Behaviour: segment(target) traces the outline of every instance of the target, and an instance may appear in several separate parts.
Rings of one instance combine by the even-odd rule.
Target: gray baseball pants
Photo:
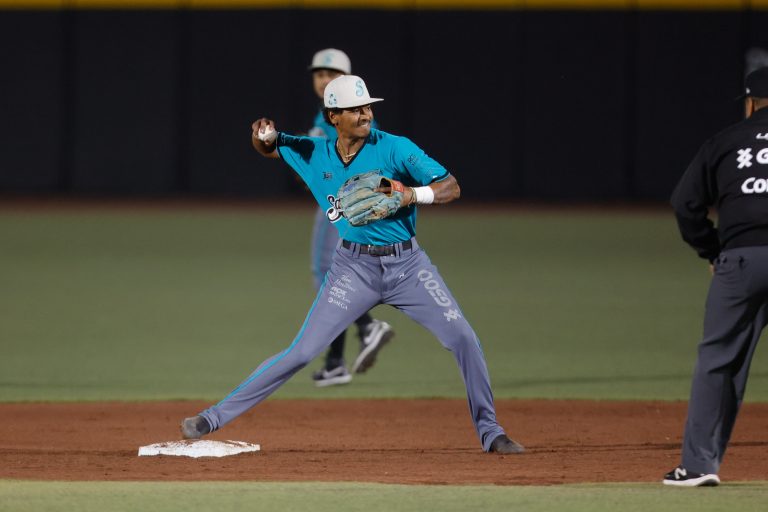
[[[208,421],[213,430],[217,430],[265,399],[298,371],[320,354],[339,333],[362,314],[380,303],[389,304],[399,309],[433,333],[445,348],[451,351],[457,362],[466,387],[470,413],[483,449],[488,451],[493,440],[505,432],[497,422],[486,362],[478,339],[437,270],[413,238],[408,249],[402,243],[394,244],[395,254],[390,256],[376,256],[360,253],[361,246],[352,243],[348,249],[339,241],[331,267],[302,326],[293,341],[286,349],[264,361],[252,374],[219,403],[199,414]]]
[[[340,238],[338,231],[328,219],[325,210],[321,208],[317,208],[314,217],[311,244],[311,268],[315,290],[319,290],[326,273],[330,268],[334,253],[334,249],[338,244]]]
[[[698,347],[698,357],[694,372],[682,450],[682,464],[687,470],[698,473],[718,473],[744,396],[751,361],[761,333],[768,320],[768,247],[746,247],[723,251],[715,262],[715,268],[706,303],[703,338]]]

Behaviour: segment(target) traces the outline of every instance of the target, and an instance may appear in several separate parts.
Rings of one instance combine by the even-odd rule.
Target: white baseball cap
[[[370,104],[376,102],[383,101],[383,98],[371,98],[367,88],[363,79],[358,76],[352,75],[342,75],[329,82],[324,91],[324,106],[328,108],[352,108]]]
[[[307,68],[311,71],[318,69],[330,69],[339,71],[347,74],[351,74],[351,62],[348,56],[343,51],[332,48],[328,48],[319,51],[314,54],[311,65]]]

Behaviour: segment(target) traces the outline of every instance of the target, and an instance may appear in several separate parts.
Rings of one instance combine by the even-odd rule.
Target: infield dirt
[[[138,446],[178,439],[180,419],[193,415],[211,404],[199,402],[0,404],[0,478],[45,480],[228,481],[349,481],[418,484],[550,484],[588,482],[654,482],[678,463],[680,442],[686,410],[686,403],[497,400],[497,416],[510,435],[528,448],[524,455],[504,456],[482,453],[463,400],[272,400],[264,403],[207,438],[238,440],[261,444],[262,452],[221,458],[137,457]],[[768,404],[746,404],[743,408],[720,476],[725,481],[768,480]]]

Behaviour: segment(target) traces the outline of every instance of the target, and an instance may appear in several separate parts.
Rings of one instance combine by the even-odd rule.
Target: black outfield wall
[[[364,77],[373,95],[386,98],[374,111],[383,129],[408,136],[457,175],[467,198],[551,200],[664,200],[703,140],[739,118],[742,105],[733,99],[741,90],[747,48],[768,46],[768,12],[756,10],[687,11],[609,10],[466,11],[410,10],[244,10],[112,10],[0,10],[0,193],[132,196],[200,195],[265,197],[297,193],[298,187],[285,164],[261,159],[250,147],[250,122],[262,115],[271,117],[286,131],[306,131],[317,107],[306,68],[315,50],[335,46],[350,54],[354,72]]]

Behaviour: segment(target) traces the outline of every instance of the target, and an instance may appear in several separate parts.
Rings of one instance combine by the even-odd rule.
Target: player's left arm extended
[[[382,186],[374,189],[374,192],[381,192],[391,197],[393,190],[401,193],[400,202],[400,207],[407,207],[417,202],[417,194],[421,195],[425,192],[424,189],[429,188],[432,192],[432,200],[427,204],[443,204],[451,202],[460,197],[460,188],[457,181],[454,176],[449,174],[446,178],[422,187],[408,187],[397,181],[389,179],[385,179]]]
[[[402,206],[435,204],[442,204],[452,202],[460,197],[460,189],[456,179],[444,166],[428,155],[419,147],[406,137],[398,137],[394,146],[392,158],[396,166],[404,174],[408,174],[408,181],[419,185],[407,187],[402,199]]]
[[[459,198],[460,196],[460,188],[456,179],[453,175],[448,175],[448,177],[440,181],[432,183],[428,186],[432,189],[434,195],[433,204],[443,204],[451,202]]]
[[[449,174],[444,178],[438,181],[425,186],[417,187],[401,187],[403,190],[400,207],[406,207],[415,204],[444,204],[454,201],[460,197],[460,188],[456,179],[453,175]]]

